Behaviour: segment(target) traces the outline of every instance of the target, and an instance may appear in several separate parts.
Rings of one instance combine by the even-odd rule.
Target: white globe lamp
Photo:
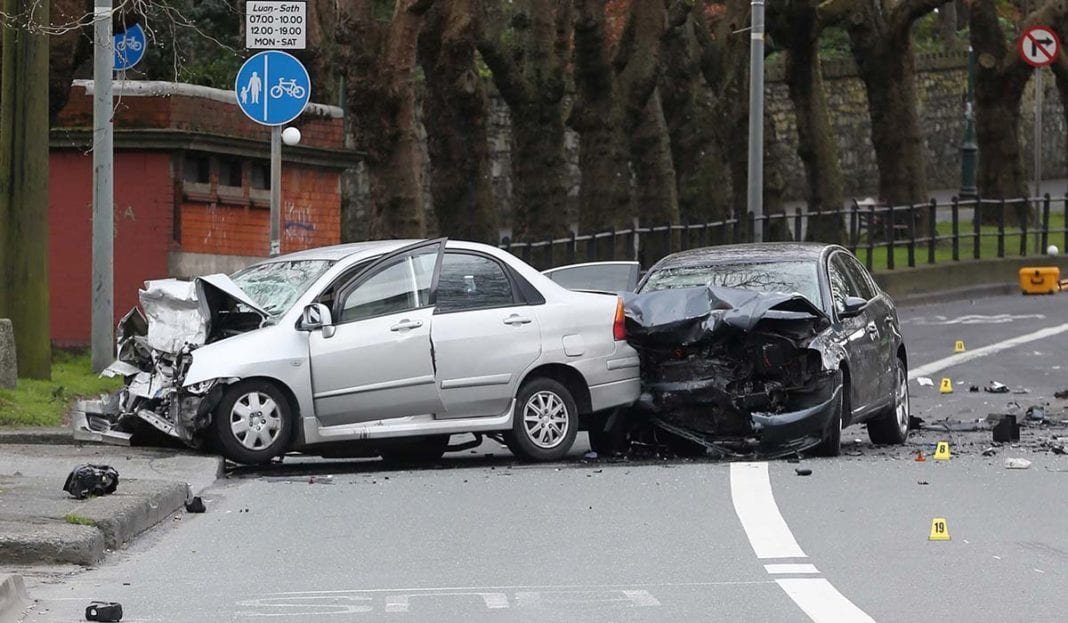
[[[299,144],[301,137],[301,133],[299,129],[295,127],[287,127],[282,132],[282,140],[285,145],[292,146]]]

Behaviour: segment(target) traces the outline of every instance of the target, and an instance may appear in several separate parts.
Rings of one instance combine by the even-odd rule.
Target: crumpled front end
[[[129,445],[132,436],[147,426],[193,447],[199,446],[202,432],[211,424],[211,412],[222,397],[224,385],[215,380],[186,387],[184,380],[192,360],[192,352],[199,347],[262,326],[267,316],[226,275],[213,275],[188,282],[171,279],[146,282],[144,289],[139,292],[140,308],[133,308],[120,322],[117,329],[117,360],[102,372],[103,376],[124,378],[125,386],[113,395],[100,400],[79,402],[72,418],[75,439]]]
[[[787,455],[817,445],[833,424],[841,405],[842,378],[837,364],[841,357],[825,334],[829,327],[829,319],[804,297],[713,287],[657,291],[626,298],[627,340],[641,355],[643,391],[631,414],[721,456],[756,455],[768,457]]]

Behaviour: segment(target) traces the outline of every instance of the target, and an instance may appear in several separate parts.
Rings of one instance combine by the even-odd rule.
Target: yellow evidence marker
[[[953,386],[952,382],[950,378],[942,378],[940,384],[940,393],[944,394],[953,393]]]
[[[960,353],[965,352],[966,348],[965,347],[965,342],[962,340],[956,340],[954,347],[954,353]]]
[[[936,460],[949,460],[951,456],[950,446],[948,442],[944,441],[939,441],[936,446],[936,450],[933,458]]]
[[[951,540],[946,519],[944,518],[937,517],[932,520],[931,529],[929,537],[929,541],[947,541]]]

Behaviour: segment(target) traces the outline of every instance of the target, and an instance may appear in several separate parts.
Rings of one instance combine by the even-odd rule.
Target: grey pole
[[[274,126],[271,130],[271,185],[270,208],[270,256],[276,256],[280,254],[280,230],[281,198],[281,126]]]
[[[1042,115],[1044,90],[1043,85],[1043,78],[1044,70],[1040,67],[1035,70],[1035,84],[1034,139],[1033,144],[1034,156],[1034,197],[1036,198],[1034,206],[1034,213],[1037,217],[1041,196],[1043,127],[1043,120]],[[1040,243],[1040,228],[1035,226],[1035,247],[1038,252],[1045,251],[1037,248]],[[1023,217],[1030,218],[1031,210]]]
[[[754,217],[753,241],[763,242],[763,132],[764,110],[764,43],[765,33],[764,10],[764,0],[751,0],[751,49],[749,111],[749,139],[747,207]]]
[[[113,180],[113,124],[112,75],[113,67],[112,0],[95,0],[94,23],[94,92],[93,171],[92,254],[91,334],[91,363],[94,371],[99,372],[112,363],[116,355],[114,340],[113,261],[114,211]]]

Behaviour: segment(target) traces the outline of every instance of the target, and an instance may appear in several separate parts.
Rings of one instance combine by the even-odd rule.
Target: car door
[[[444,241],[433,241],[414,245],[384,257],[348,283],[338,288],[332,311],[334,324],[325,330],[312,332],[309,341],[313,393],[316,415],[324,427],[439,412],[443,408],[435,381],[431,336],[434,287]]]
[[[879,388],[883,381],[880,377],[879,345],[877,340],[878,326],[870,324],[870,320],[865,312],[849,317],[842,318],[845,307],[845,300],[849,297],[863,297],[860,290],[850,277],[844,252],[835,252],[828,260],[828,275],[837,327],[847,353],[851,378],[850,395],[852,412],[861,417],[869,412],[883,396]]]
[[[873,389],[878,392],[875,400],[889,401],[896,387],[896,340],[897,332],[889,299],[880,291],[864,267],[853,255],[842,253],[845,267],[851,280],[855,285],[860,296],[870,302],[863,312],[866,327],[876,343],[875,364],[877,368],[876,375],[879,381]]]
[[[437,303],[431,335],[437,364],[437,381],[446,411],[437,417],[455,418],[499,415],[508,409],[522,373],[541,355],[541,335],[538,320],[531,307],[524,303],[506,267],[496,258],[470,251],[450,250],[444,254],[437,293]]]

